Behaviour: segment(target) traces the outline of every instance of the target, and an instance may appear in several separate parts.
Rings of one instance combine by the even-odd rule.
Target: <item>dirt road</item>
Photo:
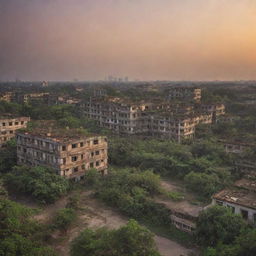
[[[63,238],[63,234],[59,234],[58,232],[54,235],[56,242],[52,245],[61,256],[69,256],[69,247],[72,240],[83,230],[88,227],[94,229],[94,228],[105,227],[112,229],[118,228],[123,225],[127,223],[128,219],[123,216],[116,211],[109,207],[108,207],[101,202],[91,197],[90,192],[82,192],[80,196],[81,196],[81,208],[78,212],[78,217],[76,222],[72,228],[68,230]],[[179,256],[181,255],[186,256],[192,251],[182,246],[175,242],[160,236],[155,236],[156,244],[160,252],[164,256]],[[66,198],[62,198],[53,205],[47,206],[37,215],[34,217],[38,220],[45,223],[51,220],[54,215],[58,209],[65,207],[67,200]]]

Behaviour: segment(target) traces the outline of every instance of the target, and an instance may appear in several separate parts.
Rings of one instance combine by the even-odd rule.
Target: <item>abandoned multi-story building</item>
[[[224,146],[226,153],[228,153],[241,154],[254,147],[255,147],[255,144],[241,142],[235,141],[219,140],[219,144],[220,143]]]
[[[209,104],[203,103],[205,104],[198,104],[196,105],[196,109],[203,112],[207,112],[211,114],[212,114],[212,122],[215,123],[216,123],[221,116],[225,115],[225,105],[221,103],[207,103]]]
[[[30,119],[29,117],[12,117],[11,115],[8,115],[0,117],[0,147],[4,147],[7,141],[9,141],[11,138],[15,137],[15,134],[18,129],[26,128],[27,127],[27,123],[31,120]]]
[[[87,170],[94,168],[103,174],[107,174],[108,160],[108,147],[107,138],[103,136],[91,135],[87,136],[75,129],[61,129],[53,128],[49,129],[35,128],[32,132],[27,131],[17,132],[17,152],[18,164],[24,164],[32,166],[44,166],[49,167],[56,171],[57,174],[64,176],[70,179],[78,180],[84,176]]]
[[[212,204],[215,205],[219,205],[229,207],[233,212],[237,214],[241,214],[244,219],[251,223],[255,225],[256,223],[256,180],[243,179],[236,182],[234,187],[232,188],[223,190],[214,195],[212,200]]]
[[[104,97],[100,98],[92,98],[88,103],[81,105],[82,111],[87,118],[94,119],[102,127],[110,129],[119,134],[136,134],[162,137],[179,141],[186,139],[190,139],[194,137],[196,126],[201,123],[208,124],[212,123],[213,118],[213,114],[207,111],[207,112],[195,110],[193,105],[189,104],[174,104],[157,100],[153,100],[149,103],[144,101],[136,102],[118,98]]]
[[[15,94],[16,93],[10,92],[4,92],[0,93],[0,101],[12,102],[14,100]]]
[[[176,87],[169,89],[168,95],[168,99],[171,100],[185,100],[197,102],[200,102],[201,98],[201,89],[199,88],[180,87],[179,87]]]

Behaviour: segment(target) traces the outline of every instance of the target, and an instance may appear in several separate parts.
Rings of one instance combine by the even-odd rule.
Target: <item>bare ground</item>
[[[94,229],[101,227],[106,227],[111,229],[115,229],[127,223],[128,219],[113,209],[107,206],[101,202],[91,197],[90,192],[83,192],[80,194],[81,200],[81,207],[78,211],[78,217],[76,223],[68,230],[66,234],[61,233],[57,232],[53,234],[54,240],[52,245],[59,255],[64,256],[69,256],[69,249],[71,241],[83,230],[88,227]],[[175,242],[160,236],[155,236],[155,241],[158,248],[162,256],[185,256],[194,251],[184,247]],[[46,206],[42,210],[39,214],[35,216],[35,219],[44,223],[49,223],[54,215],[59,209],[64,208],[67,202],[67,198],[65,197],[56,202],[54,205]]]

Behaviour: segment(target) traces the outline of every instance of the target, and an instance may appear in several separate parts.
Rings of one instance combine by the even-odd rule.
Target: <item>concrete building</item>
[[[27,123],[31,120],[30,119],[29,117],[14,117],[10,116],[6,115],[8,116],[0,116],[0,147],[4,147],[7,141],[8,141],[12,138],[15,137],[16,131],[20,129],[25,128],[27,127]]]
[[[225,115],[225,105],[221,103],[207,103],[209,104],[203,103],[205,104],[198,104],[196,107],[196,108],[198,111],[207,112],[211,114],[212,114],[212,122],[214,123],[218,122],[218,119],[224,115]]]
[[[24,164],[34,166],[44,166],[49,167],[56,171],[57,174],[64,176],[70,179],[78,180],[82,178],[87,170],[94,168],[103,174],[107,174],[108,160],[108,147],[107,138],[103,136],[93,135],[85,135],[78,130],[60,129],[53,128],[49,129],[45,128],[37,128],[30,132],[17,132],[17,150],[18,164]]]
[[[241,214],[244,219],[251,223],[255,225],[256,223],[256,181],[254,180],[243,179],[236,182],[234,187],[230,189],[226,189],[219,192],[213,196],[212,203],[214,205],[219,205],[223,206],[228,207],[235,213],[237,214]]]
[[[200,111],[202,112],[194,111],[194,106],[190,104],[170,104],[172,103],[156,100],[151,100],[151,102],[140,101],[134,102],[118,98],[105,97],[101,98],[93,98],[87,103],[81,106],[82,107],[82,111],[86,117],[93,119],[102,127],[110,129],[116,133],[121,134],[131,134],[154,136],[180,141],[186,139],[190,139],[194,138],[196,126],[201,123],[208,124],[212,124],[212,113]]]
[[[201,89],[197,88],[181,87],[174,87],[169,90],[168,99],[171,100],[187,100],[196,102],[200,102],[201,98]]]
[[[11,92],[4,92],[0,93],[0,101],[12,102],[13,101],[15,97],[15,93]]]
[[[232,141],[220,140],[218,141],[224,146],[226,153],[228,153],[241,154],[254,147],[256,146],[253,144],[240,142],[236,141]]]

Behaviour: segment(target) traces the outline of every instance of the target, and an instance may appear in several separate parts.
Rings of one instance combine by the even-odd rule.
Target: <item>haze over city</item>
[[[118,76],[128,76],[135,79],[148,80],[245,80],[256,79],[255,67],[256,63],[256,3],[252,0],[109,0],[39,0],[35,1],[21,0],[0,0],[0,80],[13,80],[17,78],[24,80],[72,80],[76,78],[80,80],[94,80],[103,79],[109,75]]]

